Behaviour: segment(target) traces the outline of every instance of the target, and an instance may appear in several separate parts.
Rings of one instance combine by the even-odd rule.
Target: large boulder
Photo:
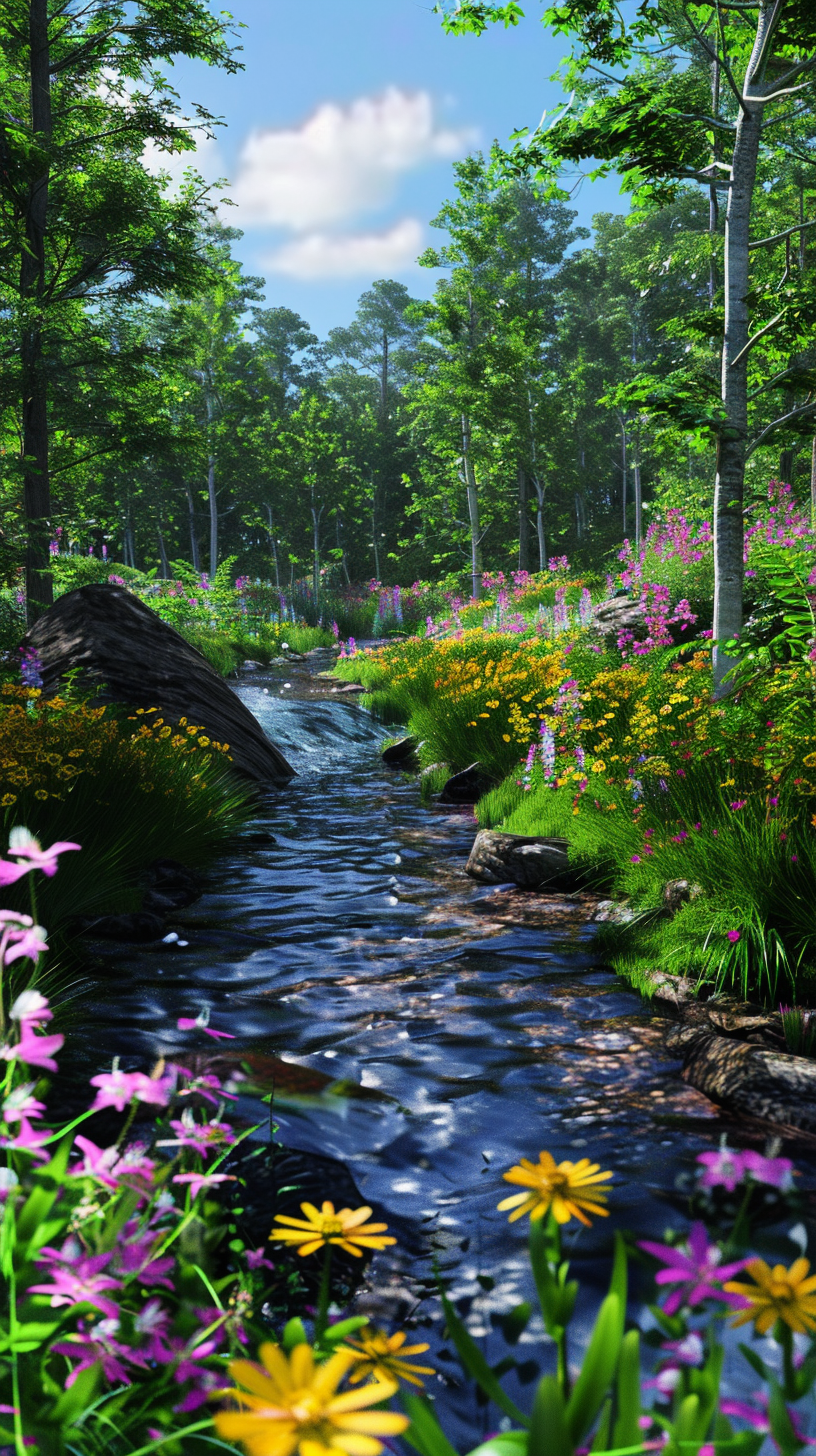
[[[671,1039],[673,1047],[684,1054],[683,1078],[713,1101],[738,1115],[745,1115],[816,1133],[816,1062],[779,1050],[771,1050],[698,1028],[685,1028]]]
[[[472,878],[487,884],[512,883],[528,889],[563,888],[574,883],[575,877],[569,866],[567,841],[537,836],[523,836],[482,829],[477,835],[466,866],[466,873]]]
[[[240,773],[259,782],[286,783],[295,772],[243,703],[198,651],[143,603],[122,587],[91,584],[65,595],[38,619],[24,639],[24,647],[36,649],[40,663],[45,697],[56,694],[65,675],[76,668],[83,670],[83,681],[111,700],[142,708],[157,707],[172,723],[184,716],[218,742],[228,743],[232,763]]]

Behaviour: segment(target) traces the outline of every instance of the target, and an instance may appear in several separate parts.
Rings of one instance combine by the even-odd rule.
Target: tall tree
[[[213,15],[206,0],[129,0],[85,0],[79,7],[62,0],[4,0],[0,20],[0,230],[0,284],[16,319],[19,353],[18,383],[21,421],[21,469],[28,541],[26,566],[29,609],[34,613],[52,600],[48,549],[51,515],[48,408],[50,373],[60,354],[77,303],[99,305],[103,300],[194,289],[203,277],[195,244],[201,197],[190,184],[173,200],[165,196],[161,180],[147,171],[142,158],[147,141],[171,152],[194,147],[193,136],[178,114],[176,98],[160,67],[180,54],[236,69],[227,41],[226,17]],[[196,124],[209,128],[214,118],[199,107]]]

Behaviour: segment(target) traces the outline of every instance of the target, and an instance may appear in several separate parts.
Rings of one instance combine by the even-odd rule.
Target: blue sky
[[[446,37],[430,5],[413,0],[295,0],[225,0],[242,30],[244,71],[234,77],[186,62],[176,67],[172,79],[184,102],[199,100],[225,119],[216,143],[201,147],[198,164],[207,177],[228,177],[227,193],[238,205],[228,210],[227,219],[245,232],[235,250],[248,272],[266,277],[267,304],[293,307],[322,336],[334,325],[350,321],[360,293],[379,277],[400,278],[417,297],[433,292],[434,274],[416,266],[415,257],[438,234],[428,223],[453,190],[452,161],[539,120],[542,110],[557,103],[561,90],[548,79],[564,52],[564,41],[550,36],[538,22],[536,4],[521,27],[508,31],[493,28],[482,37]],[[582,185],[574,203],[583,224],[596,212],[627,210],[615,179]]]

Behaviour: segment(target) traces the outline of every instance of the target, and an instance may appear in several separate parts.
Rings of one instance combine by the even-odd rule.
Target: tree
[[[79,8],[60,0],[4,0],[0,26],[0,284],[15,321],[19,353],[17,384],[20,403],[21,465],[27,534],[27,581],[29,608],[34,613],[52,600],[48,545],[51,529],[48,405],[51,375],[80,306],[169,292],[191,293],[201,282],[204,268],[195,248],[203,196],[191,181],[174,200],[165,195],[162,179],[149,174],[142,157],[148,140],[169,151],[192,149],[194,137],[178,116],[175,94],[158,67],[179,54],[236,70],[228,45],[224,18],[212,16],[206,0],[181,0],[169,7],[165,0],[86,0]],[[196,124],[209,129],[214,118],[199,107]]]
[[[644,0],[629,20],[615,0],[566,0],[547,7],[543,20],[574,43],[563,74],[574,95],[543,128],[516,148],[514,162],[526,172],[534,165],[551,180],[567,165],[600,158],[593,175],[603,175],[615,167],[636,199],[669,201],[683,181],[692,180],[712,193],[712,236],[722,194],[726,197],[720,345],[720,406],[707,421],[716,430],[714,668],[717,691],[734,660],[726,645],[739,635],[742,623],[744,481],[749,438],[749,363],[752,351],[775,331],[787,331],[789,346],[801,340],[813,318],[813,305],[795,288],[781,302],[755,290],[751,253],[801,235],[816,219],[799,218],[765,238],[751,236],[761,170],[798,160],[805,168],[813,165],[802,138],[812,130],[816,85],[816,13],[810,0]],[[482,31],[489,23],[517,24],[524,13],[517,4],[492,5],[463,0],[444,20],[449,31]],[[813,388],[803,403],[782,410],[761,432],[763,438],[816,412]],[[763,388],[783,391],[790,378],[787,370]],[[752,318],[762,324],[752,334]]]

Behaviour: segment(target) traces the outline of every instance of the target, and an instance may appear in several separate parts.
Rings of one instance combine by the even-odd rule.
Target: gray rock
[[[246,672],[251,672],[259,670],[262,668],[262,664],[252,659],[245,659],[242,664],[242,670]]]
[[[534,836],[520,836],[489,830],[480,830],[477,835],[466,866],[466,873],[472,878],[487,884],[513,883],[523,888],[536,889],[551,885],[561,888],[576,884],[576,877],[569,865],[566,840]]]
[[[416,765],[417,740],[412,736],[408,736],[387,746],[382,752],[381,756],[384,763],[390,767],[407,768]]]
[[[619,924],[628,924],[635,919],[635,912],[630,908],[612,900],[604,900],[599,902],[592,916],[593,922]]]
[[[663,890],[663,904],[665,912],[671,916],[675,915],[683,905],[698,898],[703,892],[702,887],[698,884],[685,879],[674,879],[666,883]]]
[[[260,782],[287,782],[295,772],[264,733],[257,720],[232,689],[195,648],[127,589],[108,584],[91,584],[63,596],[36,621],[23,640],[23,647],[36,649],[41,665],[44,698],[56,695],[65,676],[74,669],[82,669],[84,683],[107,699],[141,708],[157,708],[171,724],[185,716],[190,723],[202,726],[211,739],[228,744],[232,764],[241,774]]]
[[[643,608],[640,599],[634,599],[628,596],[613,597],[595,606],[594,613],[594,622],[597,629],[604,636],[617,636],[622,630],[633,633],[635,640],[643,641],[649,633],[645,622]]]
[[[447,780],[440,795],[440,802],[458,804],[474,804],[489,788],[492,782],[478,761]]]

